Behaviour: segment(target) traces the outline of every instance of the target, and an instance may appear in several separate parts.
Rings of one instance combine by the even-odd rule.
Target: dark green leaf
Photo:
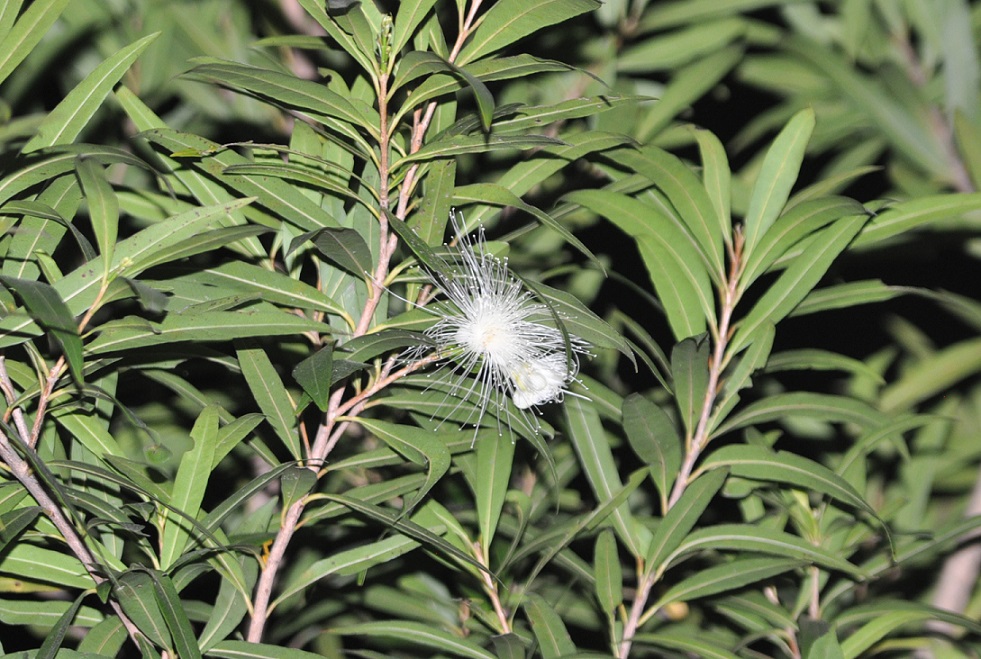
[[[52,628],[47,631],[45,639],[34,658],[36,659],[55,659],[59,654],[59,650],[67,632],[80,608],[83,601],[89,593],[82,593],[76,597],[72,603],[65,611]]]
[[[690,482],[682,495],[665,515],[655,530],[646,559],[647,569],[651,571],[657,570],[663,572],[672,553],[684,540],[722,486],[728,474],[724,471],[707,473]]]
[[[555,610],[554,605],[536,593],[530,592],[525,595],[523,607],[531,625],[532,632],[538,642],[539,650],[542,654],[543,659],[556,659],[560,657],[572,655],[576,649],[561,618]]]
[[[649,466],[652,479],[659,492],[662,502],[662,509],[666,509],[668,496],[681,463],[682,440],[670,418],[659,406],[635,392],[624,399],[622,412],[624,429],[631,447],[637,455]]]
[[[171,637],[157,599],[154,580],[146,571],[136,569],[125,572],[118,578],[114,595],[125,613],[141,632],[159,646],[170,647]]]
[[[687,338],[675,345],[671,354],[671,366],[675,396],[680,416],[689,436],[693,436],[700,417],[706,404],[705,396],[708,385],[708,373],[710,343],[705,336]]]
[[[30,316],[38,325],[50,331],[58,342],[74,379],[80,385],[83,381],[83,346],[74,317],[56,288],[42,282],[0,276],[0,282],[17,294],[23,302]]]
[[[613,616],[615,609],[623,602],[623,589],[621,565],[615,535],[607,528],[597,536],[594,553],[594,571],[597,597],[600,603],[602,611],[608,616]]]
[[[373,269],[371,251],[358,231],[348,228],[325,228],[301,236],[294,240],[293,246],[311,239],[319,252],[331,262],[359,277],[369,276]]]
[[[292,375],[297,382],[310,397],[322,412],[327,411],[330,388],[334,381],[333,364],[333,348],[331,343],[327,345],[299,363],[293,370]]]
[[[158,606],[171,634],[174,644],[174,649],[178,658],[198,659],[202,656],[184,605],[180,599],[173,582],[169,576],[153,570],[150,574],[153,581]]]

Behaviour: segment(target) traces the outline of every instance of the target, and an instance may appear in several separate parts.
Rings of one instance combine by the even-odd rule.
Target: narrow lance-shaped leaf
[[[851,242],[867,221],[866,216],[853,216],[841,219],[831,226],[813,235],[801,254],[773,284],[741,321],[730,346],[731,350],[738,351],[747,345],[750,338],[760,325],[777,323],[789,314],[817,284],[836,258]]]
[[[806,109],[797,113],[777,136],[765,157],[753,189],[745,220],[746,251],[751,254],[756,245],[781,212],[796,181],[804,155],[805,149],[816,122],[813,109]]]
[[[709,376],[708,367],[710,344],[706,337],[690,337],[676,344],[672,350],[671,363],[676,401],[681,418],[690,437],[694,434],[696,425],[706,403],[705,398]]]
[[[540,0],[536,2],[527,2],[523,0],[501,0],[493,5],[483,18],[480,25],[465,48],[461,51],[457,63],[462,65],[483,57],[529,34],[578,15],[598,8],[601,4],[596,0]]]
[[[556,659],[560,657],[573,655],[576,649],[566,628],[561,618],[556,612],[552,604],[536,593],[528,592],[524,600],[523,607],[530,623],[532,631],[538,643],[543,659]]]
[[[601,190],[585,190],[571,193],[565,197],[570,202],[577,203],[605,217],[635,239],[676,339],[680,340],[703,333],[707,326],[706,319],[715,318],[714,301],[710,280],[699,255],[686,234],[668,218],[661,214],[652,206],[622,194]]]
[[[34,47],[39,43],[67,6],[70,0],[36,0],[29,5],[10,30],[0,37],[0,82],[1,84],[32,51]],[[0,11],[6,24],[15,19],[20,8],[20,2],[8,2]]]
[[[119,209],[115,193],[106,179],[104,170],[95,160],[80,158],[76,166],[82,190],[86,199],[92,226],[99,252],[103,256],[104,276],[108,276],[110,264],[118,233]]]
[[[617,607],[622,603],[623,591],[621,564],[617,549],[616,539],[612,531],[606,529],[597,536],[594,553],[594,574],[596,582],[596,593],[603,612],[611,616]]]
[[[182,457],[174,481],[169,504],[192,519],[198,518],[201,505],[211,472],[213,459],[218,432],[218,409],[215,404],[205,408],[200,414],[191,431],[192,447]],[[170,516],[164,524],[161,541],[160,568],[167,569],[179,558],[191,534],[185,519],[181,517]]]
[[[323,413],[327,411],[330,388],[333,381],[333,348],[331,343],[327,345],[299,363],[293,370],[292,375]]]
[[[598,414],[593,405],[578,398],[571,398],[566,400],[564,407],[568,423],[568,433],[590,485],[600,502],[606,503],[623,489],[611,450]],[[629,508],[626,504],[622,504],[613,511],[614,527],[631,553],[636,557],[645,555],[650,544],[651,533],[632,516]]]
[[[510,434],[501,433],[497,435],[482,439],[476,445],[476,488],[475,497],[482,543],[486,557],[490,555],[490,547],[497,528],[511,476],[515,445]]]
[[[237,356],[244,376],[260,409],[279,438],[288,449],[294,459],[301,460],[302,452],[299,439],[295,430],[296,418],[292,401],[270,359],[261,348],[248,348],[237,351]]]
[[[153,570],[150,575],[153,580],[156,598],[159,608],[173,640],[176,656],[189,659],[198,659],[202,656],[187,613],[171,577]]]
[[[623,423],[629,444],[637,455],[648,465],[652,479],[660,494],[663,511],[667,506],[667,498],[680,467],[682,440],[667,413],[657,405],[638,394],[634,393],[625,398],[623,404]]]
[[[86,125],[109,93],[139,56],[160,33],[155,33],[140,39],[119,51],[96,67],[86,78],[67,94],[42,122],[35,135],[22,149],[22,153],[29,153],[43,148],[72,142]]]
[[[42,282],[0,276],[0,281],[20,297],[32,319],[42,327],[50,331],[60,345],[73,378],[79,384],[83,382],[83,347],[73,315],[64,301],[55,288]]]
[[[646,560],[647,570],[663,570],[672,552],[679,546],[694,526],[726,479],[727,473],[722,470],[718,472],[712,472],[696,478],[687,487],[675,504],[665,515],[655,531]]]

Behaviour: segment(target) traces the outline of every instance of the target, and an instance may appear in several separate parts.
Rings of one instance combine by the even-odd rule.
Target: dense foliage
[[[978,529],[981,525],[981,300],[977,299],[981,182],[981,5],[964,0],[606,0],[264,0],[8,0],[0,5],[0,337],[0,650],[22,656],[273,657],[848,657],[869,656],[972,657],[981,652]]]

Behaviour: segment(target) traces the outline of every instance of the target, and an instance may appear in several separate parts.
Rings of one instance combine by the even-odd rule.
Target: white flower
[[[447,360],[450,366],[452,395],[460,399],[458,407],[468,400],[477,404],[475,425],[479,426],[491,398],[500,409],[504,407],[504,396],[509,396],[519,411],[562,400],[579,369],[579,355],[588,353],[588,342],[554,326],[555,314],[546,306],[536,301],[524,284],[509,272],[507,261],[488,254],[482,228],[473,243],[455,218],[451,218],[459,240],[452,253],[457,261],[444,272],[428,272],[429,280],[445,298],[427,308],[440,319],[425,332],[434,345],[438,355]],[[541,426],[532,418],[530,425],[537,431]]]

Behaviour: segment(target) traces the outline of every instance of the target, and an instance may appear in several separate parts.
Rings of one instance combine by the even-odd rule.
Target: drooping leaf
[[[56,288],[42,282],[21,279],[0,275],[0,282],[18,295],[23,302],[31,319],[43,328],[51,332],[60,345],[73,378],[80,385],[83,381],[83,347],[76,322],[70,310]]]

